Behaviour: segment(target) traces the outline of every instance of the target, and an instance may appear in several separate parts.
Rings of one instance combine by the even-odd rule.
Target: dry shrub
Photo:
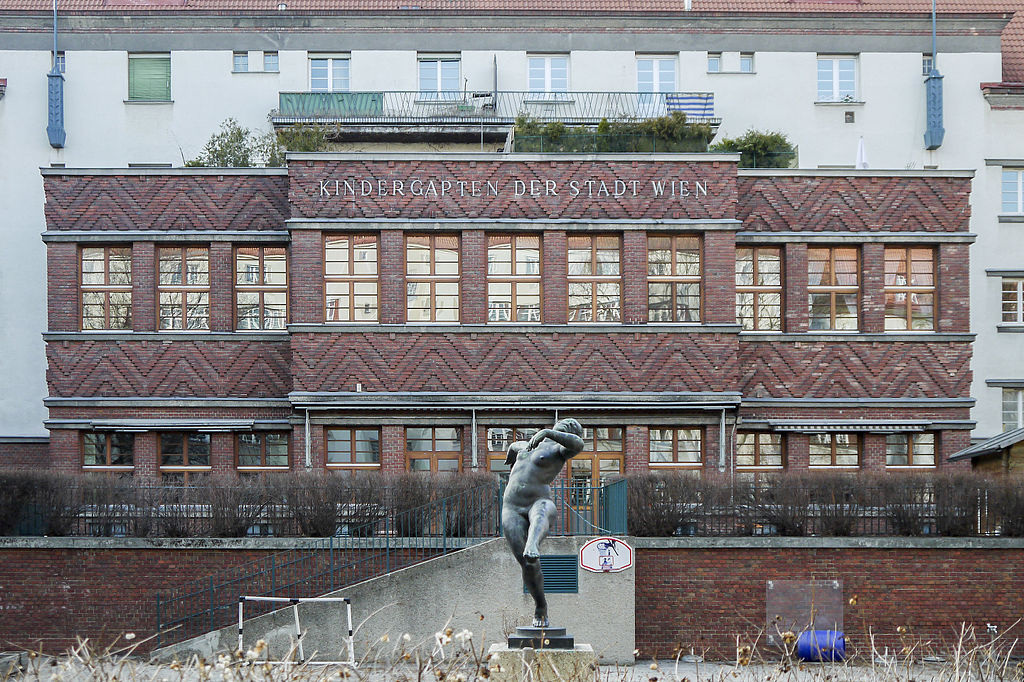
[[[928,530],[926,524],[929,514],[933,491],[931,478],[914,473],[900,473],[890,472],[885,474],[867,479],[877,491],[879,509],[888,524],[888,533],[892,535],[905,536],[915,536],[923,534]]]
[[[345,498],[348,482],[345,476],[326,472],[309,473],[302,472],[277,479],[277,494],[285,503],[289,511],[289,515],[295,520],[302,535],[310,537],[326,537],[335,535],[338,525],[339,506]]]
[[[251,534],[251,529],[262,520],[270,502],[268,487],[261,478],[247,478],[241,479],[228,475],[216,475],[209,477],[198,489],[209,509],[209,532],[212,537],[242,537]]]
[[[627,475],[628,532],[631,536],[666,537],[691,531],[701,518],[706,485],[698,478],[682,472],[644,472]]]
[[[0,536],[13,535],[24,522],[28,522],[29,506],[37,481],[38,476],[28,472],[8,472],[0,471]]]
[[[857,532],[857,526],[864,513],[864,498],[861,482],[852,475],[823,472],[810,475],[807,482],[812,486],[814,503],[817,519],[817,533],[826,536],[851,536]]]
[[[811,520],[812,494],[810,476],[802,473],[790,473],[765,478],[762,485],[743,486],[742,496],[737,496],[756,521],[765,524],[778,535],[787,536],[802,536],[808,533]]]
[[[1011,537],[1024,537],[1024,478],[1018,475],[1007,475],[1000,478],[990,484],[989,505],[990,514],[995,514],[1000,535]]]
[[[42,535],[53,536],[67,536],[80,532],[79,520],[82,509],[82,489],[79,484],[81,479],[75,476],[60,474],[47,474],[39,476],[30,504],[34,513],[37,517],[38,529]]]
[[[935,529],[938,535],[953,536],[962,536],[973,535],[977,530],[980,496],[987,487],[987,481],[974,475],[965,473],[955,473],[934,476],[932,480],[933,488]]]
[[[436,478],[437,486],[436,499],[443,503],[439,512],[443,514],[445,532],[449,535],[456,537],[469,537],[493,534],[496,530],[499,506],[497,479],[493,474],[480,472],[470,472],[457,475],[441,475]]]
[[[395,532],[401,536],[421,536],[429,533],[431,529],[431,520],[425,509],[431,500],[435,477],[422,473],[403,472],[386,476],[386,484],[389,494],[387,502],[390,516],[392,516]]]

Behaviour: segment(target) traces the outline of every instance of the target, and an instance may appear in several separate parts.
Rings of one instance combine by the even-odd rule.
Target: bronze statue
[[[550,484],[557,476],[566,462],[583,450],[583,429],[576,419],[562,419],[551,429],[543,429],[533,436],[529,443],[518,441],[511,444],[507,452],[506,464],[512,465],[502,504],[502,523],[504,535],[522,569],[523,581],[535,602],[534,627],[545,627],[549,625],[541,571],[539,546],[548,533],[556,508],[551,498]]]

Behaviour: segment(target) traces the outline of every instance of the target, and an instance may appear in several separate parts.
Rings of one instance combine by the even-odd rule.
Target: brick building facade
[[[508,156],[447,154],[305,155],[292,155],[287,169],[44,169],[49,289],[47,372],[51,467],[64,471],[105,470],[179,478],[207,472],[320,469],[361,470],[500,470],[508,440],[572,414],[587,427],[587,450],[573,462],[572,477],[596,482],[610,473],[659,468],[749,473],[813,467],[876,471],[947,466],[946,458],[969,444],[971,340],[968,305],[969,171],[740,171],[731,155]]]

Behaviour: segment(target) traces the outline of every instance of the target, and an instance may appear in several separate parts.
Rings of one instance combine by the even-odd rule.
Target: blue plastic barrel
[[[803,632],[798,636],[796,652],[798,659],[815,662],[826,661],[843,661],[845,657],[845,637],[843,632],[832,630],[812,630]]]

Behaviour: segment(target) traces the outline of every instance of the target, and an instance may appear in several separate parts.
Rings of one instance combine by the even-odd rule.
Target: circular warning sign
[[[582,569],[593,572],[602,573],[621,572],[633,566],[633,548],[620,539],[609,537],[599,537],[588,542],[579,550],[579,564]]]

